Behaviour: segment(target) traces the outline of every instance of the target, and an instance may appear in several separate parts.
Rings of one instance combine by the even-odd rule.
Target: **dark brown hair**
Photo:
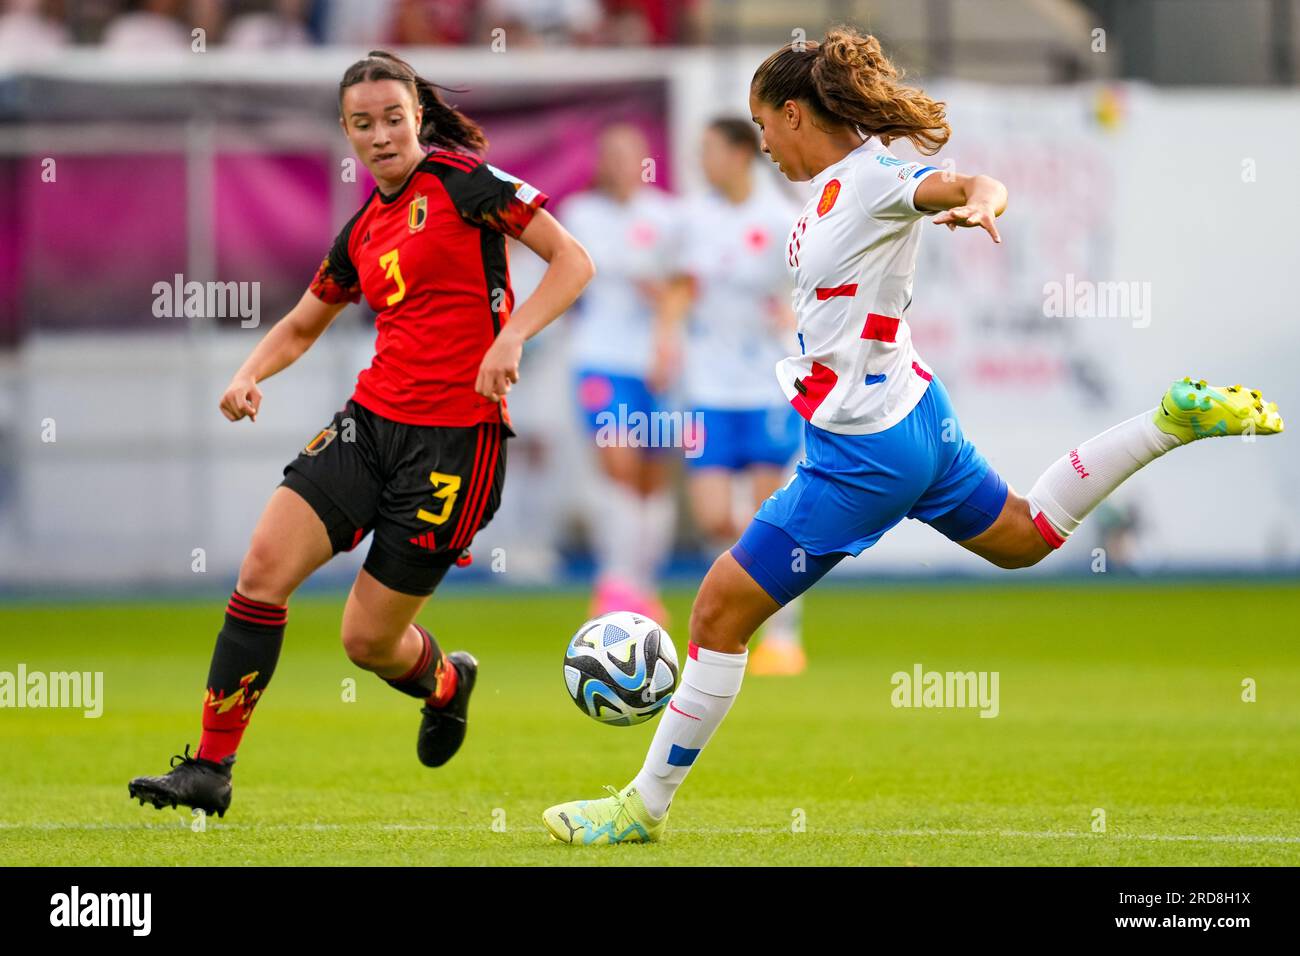
[[[742,148],[755,155],[759,155],[759,139],[757,131],[753,123],[748,120],[734,117],[716,117],[708,125],[708,129],[715,131],[730,145],[738,148]]]
[[[807,41],[784,46],[765,60],[755,73],[750,87],[759,100],[777,109],[789,100],[804,101],[822,124],[848,124],[868,135],[876,135],[887,145],[894,138],[908,138],[920,153],[929,155],[938,151],[950,138],[951,128],[945,118],[945,103],[933,99],[920,90],[902,84],[902,74],[883,53],[878,40],[844,25],[829,30],[821,42]]]
[[[339,104],[341,113],[344,92],[350,86],[367,81],[391,79],[406,84],[423,110],[423,120],[418,136],[423,145],[480,152],[487,148],[488,140],[479,126],[458,110],[444,101],[438,91],[463,92],[439,86],[419,76],[408,63],[388,51],[372,49],[365,58],[351,65],[344,74],[339,86]]]

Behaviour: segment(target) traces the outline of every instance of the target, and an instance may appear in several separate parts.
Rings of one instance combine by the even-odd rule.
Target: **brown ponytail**
[[[951,128],[945,118],[945,104],[902,82],[902,73],[886,58],[876,37],[862,34],[845,25],[828,31],[821,43],[807,42],[785,46],[767,58],[754,74],[751,86],[758,99],[777,108],[789,100],[801,100],[810,106],[816,120],[854,126],[865,134],[878,136],[887,146],[892,139],[907,137],[921,154],[932,155],[950,139]]]
[[[423,121],[418,135],[422,145],[481,152],[487,148],[488,142],[480,127],[457,109],[444,101],[438,91],[463,92],[439,86],[419,76],[408,63],[388,51],[374,49],[363,59],[358,61],[348,68],[339,85],[340,112],[346,88],[361,82],[388,79],[396,80],[407,85],[423,111]]]

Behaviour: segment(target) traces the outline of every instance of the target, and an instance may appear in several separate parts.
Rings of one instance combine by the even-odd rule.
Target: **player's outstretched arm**
[[[952,231],[959,227],[983,227],[997,244],[1001,242],[995,221],[1007,208],[1008,196],[1006,188],[1000,181],[984,175],[962,175],[932,174],[924,179],[916,189],[914,203],[919,210],[942,212],[932,220],[936,224],[946,224]]]
[[[292,364],[317,340],[347,303],[325,303],[308,290],[298,302],[260,341],[232,379],[220,402],[221,412],[232,422],[247,417],[254,421],[259,410],[262,396],[257,384]]]
[[[595,267],[585,248],[546,210],[538,210],[518,238],[549,265],[535,290],[512,314],[485,355],[477,377],[476,392],[498,402],[518,379],[518,367],[524,342],[547,326],[571,306],[595,274]]]

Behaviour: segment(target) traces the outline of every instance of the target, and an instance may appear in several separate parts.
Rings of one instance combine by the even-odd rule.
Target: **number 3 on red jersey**
[[[388,295],[385,303],[390,307],[405,298],[406,286],[399,267],[399,249],[393,249],[380,257],[379,264],[386,269],[385,278],[393,280],[397,287],[396,291]]]

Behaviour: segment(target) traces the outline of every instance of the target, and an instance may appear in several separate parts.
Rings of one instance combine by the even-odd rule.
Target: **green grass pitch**
[[[908,585],[821,589],[807,598],[806,627],[811,666],[802,678],[748,678],[737,703],[677,797],[666,840],[658,845],[584,849],[554,843],[540,824],[540,810],[556,801],[602,795],[601,784],[624,785],[638,767],[655,725],[613,729],[584,718],[566,697],[560,666],[565,641],[584,617],[584,594],[463,591],[437,596],[421,617],[448,649],[469,648],[482,662],[466,746],[448,767],[427,771],[414,758],[418,705],[348,663],[337,640],[342,598],[304,597],[293,600],[284,654],[240,751],[231,810],[196,833],[183,811],[141,807],[126,796],[129,777],[164,770],[169,756],[197,738],[201,688],[223,601],[2,606],[0,612],[0,671],[103,671],[105,705],[98,720],[67,710],[0,709],[0,865],[293,865],[872,864],[876,865],[1300,865],[1300,585],[1229,585],[1096,582],[1073,585]],[[987,720],[971,709],[904,709],[891,706],[891,675],[919,663],[927,670],[998,671],[1001,713]],[[689,591],[669,595],[678,652],[684,659]],[[1246,678],[1255,681],[1257,700],[1242,701]],[[356,702],[343,701],[348,678],[356,679]],[[1093,830],[1097,808],[1105,812],[1105,832]]]

